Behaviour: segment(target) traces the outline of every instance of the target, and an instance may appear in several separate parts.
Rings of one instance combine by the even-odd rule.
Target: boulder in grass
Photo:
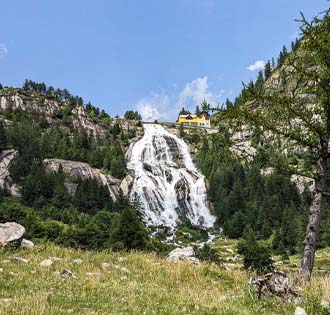
[[[183,261],[192,263],[193,264],[199,265],[200,263],[199,259],[195,257],[194,249],[190,246],[183,248],[177,248],[170,252],[166,258],[168,261],[177,262]]]
[[[53,263],[54,262],[50,259],[46,259],[42,261],[42,263],[41,261],[39,265],[45,267],[50,267]]]
[[[12,259],[16,261],[21,262],[26,264],[29,263],[29,260],[21,257],[15,256],[13,256]]]
[[[67,269],[63,269],[60,273],[59,271],[59,275],[67,278],[76,278],[76,277],[71,271]]]
[[[110,265],[109,263],[103,262],[105,263],[101,263],[103,264],[101,265],[103,270],[105,270],[109,269]]]
[[[79,265],[82,264],[83,261],[79,258],[73,260],[74,263]]]
[[[20,244],[22,240],[23,236],[25,232],[25,228],[21,225],[14,222],[8,222],[0,224],[0,245],[6,246],[7,244],[16,243]]]
[[[306,311],[302,308],[298,306],[297,306],[295,310],[295,311],[294,315],[307,315]]]
[[[24,248],[30,248],[34,247],[34,243],[31,241],[23,238],[22,242],[21,243],[21,247]]]

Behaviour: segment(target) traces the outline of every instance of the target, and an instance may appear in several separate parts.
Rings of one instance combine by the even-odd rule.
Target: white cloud
[[[0,43],[0,59],[4,57],[8,54],[8,50],[5,44],[4,43]]]
[[[178,94],[170,95],[164,93],[160,94],[156,94],[154,93],[147,97],[140,100],[135,106],[141,115],[144,121],[152,121],[157,120],[173,122],[177,119],[177,116],[181,108],[184,107],[189,110],[194,111],[196,105],[202,103],[204,99],[213,106],[216,106],[223,101],[222,97],[225,91],[220,89],[218,92],[212,92],[209,87],[208,80],[208,76],[199,77],[186,84],[182,90]]]
[[[202,103],[204,99],[209,103],[214,106],[218,104],[221,100],[221,98],[224,94],[224,90],[220,90],[218,93],[214,93],[209,89],[208,78],[207,76],[197,78],[190,82],[185,85],[184,89],[180,92],[178,102],[179,105],[184,106],[196,105]]]
[[[136,107],[140,114],[141,114],[143,121],[152,121],[160,119],[166,119],[167,117],[166,113],[168,108],[169,102],[169,96],[165,95],[153,94],[152,95],[141,100],[137,103]]]
[[[264,68],[266,64],[266,62],[262,60],[259,60],[257,61],[253,64],[249,65],[246,69],[250,71],[255,71],[264,69]]]

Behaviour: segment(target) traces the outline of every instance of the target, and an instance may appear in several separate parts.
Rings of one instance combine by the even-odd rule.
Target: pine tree
[[[25,90],[29,90],[29,82],[26,78],[23,84],[23,89]]]
[[[264,79],[262,71],[259,71],[258,74],[257,79],[255,85],[257,89],[261,89],[263,85],[264,81]]]
[[[272,59],[271,68],[272,72],[275,70],[276,66],[274,56]]]
[[[273,266],[273,262],[271,258],[271,253],[268,247],[257,242],[254,232],[250,226],[246,226],[246,227],[243,233],[243,239],[238,244],[238,253],[243,255],[243,264],[245,269],[249,269],[254,270],[259,274],[268,271],[272,270]]]
[[[125,208],[121,213],[121,215],[117,230],[113,233],[112,238],[112,243],[115,244],[115,249],[129,249],[127,250],[136,249],[140,249],[138,250],[144,249],[147,243],[148,238],[148,234],[146,229],[143,225],[139,220],[136,212],[129,208]]]
[[[179,113],[179,115],[187,115],[191,113],[187,110],[185,110],[184,106]]]
[[[225,108],[229,109],[234,107],[234,105],[227,97],[225,104]]]
[[[210,104],[207,103],[207,102],[205,98],[201,104],[201,107],[202,111],[208,113],[210,110]]]
[[[272,69],[270,61],[268,60],[266,64],[265,63],[264,73],[265,81],[270,77],[272,73]]]
[[[180,138],[184,138],[185,136],[184,128],[183,123],[180,123],[179,128],[179,136]]]
[[[282,240],[281,240],[278,247],[277,252],[280,256],[281,254],[281,259],[284,260],[288,260],[289,258],[287,251]]]
[[[201,111],[198,104],[195,109],[195,115],[199,116],[201,113]]]
[[[280,55],[278,59],[278,66],[281,67],[284,63],[288,55],[288,52],[286,46],[284,45],[281,52],[280,51]]]
[[[283,244],[283,240],[282,231],[278,227],[275,231],[274,237],[273,239],[272,246],[273,250],[277,251],[279,248],[281,241]]]
[[[6,148],[7,142],[6,130],[4,124],[2,120],[0,120],[0,152],[4,149]]]

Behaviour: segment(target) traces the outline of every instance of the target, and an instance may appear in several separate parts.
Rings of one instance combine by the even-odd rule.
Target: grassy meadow
[[[49,244],[43,244],[30,249],[21,249],[17,251],[1,251],[0,256],[0,315],[25,315],[96,314],[100,315],[111,314],[122,315],[135,314],[201,315],[212,314],[243,315],[254,314],[294,314],[296,305],[270,298],[257,302],[253,302],[247,290],[248,274],[240,270],[227,270],[207,263],[197,266],[186,263],[171,263],[152,253],[132,252],[128,253],[102,252],[87,252],[71,249],[66,249]],[[312,282],[304,288],[304,298],[301,305],[309,315],[330,314],[330,310],[320,305],[321,300],[330,301],[330,277],[323,273],[314,275]],[[69,269],[76,277],[66,277],[59,274],[62,269]],[[52,266],[41,266],[40,262],[50,257],[53,261]],[[26,263],[12,257],[19,257],[29,260]]]

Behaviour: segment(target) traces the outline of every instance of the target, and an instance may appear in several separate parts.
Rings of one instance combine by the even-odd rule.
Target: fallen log
[[[268,273],[263,276],[259,277],[251,277],[249,281],[249,294],[254,301],[256,297],[259,301],[264,295],[264,297],[268,296],[272,296],[281,298],[285,299],[289,301],[293,299],[293,298],[297,298],[301,297],[301,293],[299,289],[294,287],[289,283],[289,279],[286,273],[282,271],[275,271]]]

